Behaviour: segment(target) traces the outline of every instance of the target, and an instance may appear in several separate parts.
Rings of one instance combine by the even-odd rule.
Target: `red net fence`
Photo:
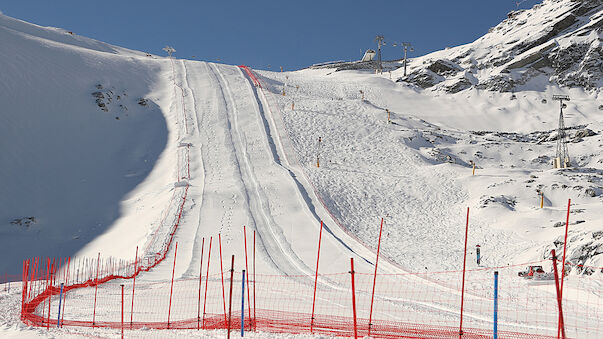
[[[234,278],[230,279],[230,269],[225,269],[224,273],[187,279],[156,281],[135,280],[133,274],[138,268],[122,262],[89,260],[84,262],[46,259],[24,262],[22,320],[27,324],[44,327],[73,326],[137,329],[240,329],[243,317],[244,330],[283,333],[312,333],[341,336],[368,335],[379,338],[442,338],[459,336],[461,316],[462,271],[395,274],[375,274],[368,272],[354,272],[352,285],[352,272],[318,275],[316,293],[314,297],[314,276],[287,276],[256,274],[243,278],[241,271],[233,272]],[[559,311],[554,279],[529,279],[518,276],[519,265],[466,271],[463,299],[463,338],[492,337],[495,329],[499,338],[557,338]],[[568,338],[603,338],[603,300],[601,295],[603,282],[599,273],[591,276],[570,276],[565,278],[563,297],[564,330]],[[496,307],[494,273],[498,271]]]

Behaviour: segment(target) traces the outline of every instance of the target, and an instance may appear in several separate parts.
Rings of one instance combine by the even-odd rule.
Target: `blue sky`
[[[374,37],[378,34],[384,35],[387,41],[410,41],[416,50],[411,56],[421,55],[437,50],[470,42],[481,36],[506,17],[507,12],[520,8],[529,8],[542,1],[536,0],[388,0],[325,0],[281,1],[265,0],[225,0],[207,1],[203,0],[141,1],[127,0],[113,1],[64,0],[60,1],[36,0],[19,0],[0,3],[0,11],[7,15],[44,26],[61,27],[79,34],[128,48],[162,54],[161,48],[169,44],[177,50],[176,56],[232,64],[246,64],[253,67],[277,69],[281,66],[288,70],[298,69],[315,63],[334,60],[358,60],[366,48],[375,48]],[[384,59],[392,59],[401,57],[401,49],[387,46],[383,51]]]

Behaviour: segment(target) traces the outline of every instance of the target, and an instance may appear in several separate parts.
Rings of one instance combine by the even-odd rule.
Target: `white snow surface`
[[[603,122],[600,118],[601,92],[551,86],[507,94],[472,89],[455,94],[419,91],[382,76],[359,71],[305,70],[278,73],[259,70],[266,90],[257,90],[237,66],[156,57],[95,41],[60,29],[35,26],[0,14],[0,64],[0,100],[3,104],[0,129],[0,250],[0,271],[18,275],[22,259],[35,256],[113,257],[132,260],[137,245],[147,257],[161,246],[173,224],[175,206],[186,185],[190,185],[181,223],[173,238],[178,244],[176,279],[198,276],[202,243],[206,252],[212,236],[211,272],[218,272],[217,237],[220,233],[225,259],[236,253],[236,270],[244,268],[244,224],[250,249],[256,231],[258,273],[306,276],[310,282],[313,277],[320,220],[325,221],[320,267],[320,273],[348,272],[349,257],[355,257],[358,272],[372,273],[380,219],[385,219],[380,272],[391,273],[460,270],[462,262],[466,209],[470,207],[469,248],[481,245],[484,268],[546,259],[565,229],[553,226],[565,218],[567,199],[571,198],[569,258],[598,269],[594,274],[600,278],[603,256],[595,251],[600,247],[603,216]],[[2,293],[0,334],[4,337],[118,336],[116,331],[76,329],[46,331],[25,327],[18,321],[19,293]],[[559,104],[551,99],[552,94],[569,94],[565,125],[582,127],[570,131],[569,150],[575,169],[551,170],[550,161],[555,151],[554,130],[557,125]],[[168,280],[172,272],[172,259],[141,275],[141,283]],[[190,332],[134,331],[131,336],[181,336]],[[307,338],[311,336],[250,334],[254,337]],[[575,132],[588,127],[595,135],[576,138]],[[200,333],[206,337],[223,337],[223,331]],[[545,207],[540,209],[538,191],[545,193]],[[471,160],[477,164],[476,174],[472,176]],[[596,284],[586,292],[598,295]],[[580,269],[571,272],[579,280]],[[478,267],[471,259],[468,268]],[[392,113],[388,124],[386,108]],[[174,245],[167,256],[176,254]]]

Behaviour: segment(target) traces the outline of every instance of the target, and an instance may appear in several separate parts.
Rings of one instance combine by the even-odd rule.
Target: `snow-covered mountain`
[[[546,1],[530,10],[511,13],[509,19],[475,42],[413,59],[407,80],[425,89],[400,81],[399,62],[388,63],[391,73],[376,74],[348,64],[350,70],[308,69],[292,72],[258,71],[264,88],[256,88],[238,67],[195,61],[166,59],[102,43],[56,28],[41,27],[0,15],[0,119],[0,272],[18,273],[22,259],[34,256],[112,256],[131,259],[140,245],[139,258],[156,254],[155,244],[170,236],[180,201],[183,211],[173,238],[178,244],[178,263],[162,263],[140,276],[145,281],[196,277],[208,238],[213,236],[215,257],[216,233],[226,255],[244,252],[243,224],[258,234],[257,271],[312,280],[320,220],[325,220],[320,273],[346,272],[350,257],[356,258],[358,272],[372,272],[380,218],[385,218],[379,270],[386,273],[456,271],[461,267],[467,206],[471,209],[468,246],[481,245],[483,262],[468,261],[468,268],[495,267],[548,260],[552,247],[561,250],[568,197],[572,199],[568,251],[572,279],[600,273],[603,262],[603,123],[601,119],[601,1]],[[572,96],[565,109],[573,169],[551,169],[555,151],[558,103],[550,99],[555,93]],[[18,323],[18,293],[13,293],[9,303],[1,303],[0,324]],[[521,287],[511,293],[519,300],[528,300],[530,286],[509,268],[508,281]],[[593,283],[586,292],[598,296],[600,286]],[[221,271],[215,259],[210,272]],[[491,288],[489,278],[478,288]],[[456,289],[451,304],[456,312]],[[185,186],[188,199],[180,199]],[[429,310],[425,316],[439,316]]]
[[[410,60],[407,76],[400,70],[393,72],[398,81],[409,82],[421,88],[455,93],[470,88],[486,89],[504,92],[527,90],[543,90],[549,83],[565,87],[579,87],[589,90],[599,89],[603,84],[603,2],[599,0],[545,0],[528,10],[514,11],[507,14],[508,18],[493,28],[486,34],[472,43],[439,51]]]

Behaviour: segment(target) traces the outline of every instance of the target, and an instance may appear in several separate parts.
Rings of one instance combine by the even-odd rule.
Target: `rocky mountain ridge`
[[[484,89],[503,92],[526,90],[542,90],[549,85],[558,85],[564,87],[579,87],[589,90],[598,90],[603,84],[603,0],[545,0],[531,9],[510,12],[505,20],[493,28],[486,34],[472,43],[439,51],[411,60],[408,75],[404,77],[401,68],[391,73],[397,77],[397,81],[410,83],[421,88],[456,93],[469,88]]]

